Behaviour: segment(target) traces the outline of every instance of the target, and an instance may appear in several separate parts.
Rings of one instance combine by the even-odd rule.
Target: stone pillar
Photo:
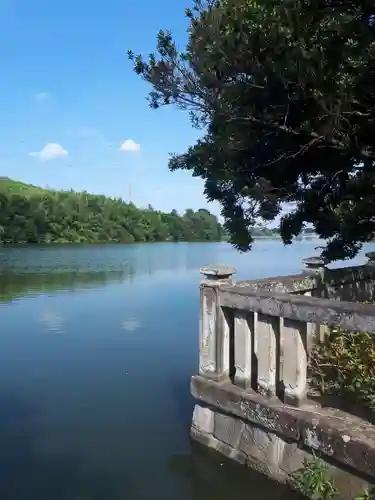
[[[315,326],[304,322],[289,319],[285,318],[281,318],[281,323],[280,328],[282,359],[281,377],[284,387],[284,402],[291,405],[300,406],[305,400],[307,389],[307,335],[309,328]]]
[[[214,418],[215,414],[213,410],[196,404],[194,408],[191,428],[190,432],[191,436],[201,442],[200,438],[204,437],[208,438],[213,435],[214,429]],[[204,445],[208,443],[203,442]]]
[[[251,337],[254,335],[254,323],[256,320],[257,313],[250,314],[236,311],[234,318],[234,358],[235,370],[234,383],[243,389],[251,388],[252,364],[252,349],[254,344]]]
[[[326,270],[326,262],[323,258],[316,256],[308,258],[302,260],[305,268],[304,273],[316,277],[316,281],[317,289],[320,285],[318,284],[324,279],[324,275]],[[328,335],[329,331],[328,326],[322,325],[307,323],[307,340],[306,338],[308,352],[310,350],[314,342],[315,341],[320,342],[324,341],[325,337]],[[304,293],[304,295],[311,296],[311,291]],[[322,287],[319,288],[322,290]]]
[[[368,260],[365,265],[370,266],[375,266],[375,252],[369,252],[364,255],[366,256]]]
[[[277,366],[280,360],[278,358],[277,353],[280,340],[280,317],[254,313],[254,350],[258,365],[258,373],[257,388],[258,392],[264,396],[271,397],[276,394],[276,380]]]
[[[311,257],[303,259],[303,263],[305,268],[304,271],[306,274],[315,275],[323,275],[326,268],[326,261],[320,257],[314,256],[315,257]]]
[[[219,304],[219,286],[223,284],[232,284],[231,276],[237,271],[233,268],[225,266],[210,266],[199,270],[205,277],[200,286],[200,343],[199,374],[217,380],[224,379],[229,377],[230,362],[230,338],[229,326],[222,310]]]

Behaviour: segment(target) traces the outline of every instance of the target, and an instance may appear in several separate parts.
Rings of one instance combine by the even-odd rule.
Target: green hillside
[[[48,190],[35,186],[18,181],[13,180],[7,177],[0,177],[0,192],[3,193],[18,195],[28,196],[28,197],[36,194],[40,194],[48,192]]]
[[[116,199],[84,192],[64,191],[45,189],[3,177],[0,181],[0,244],[16,244],[37,243],[41,244],[58,243],[99,243],[114,242],[123,243],[169,241],[219,241],[222,236],[222,229],[216,217],[204,209],[194,210],[188,209],[181,216],[174,210],[168,214],[154,209],[150,206],[146,209],[137,207],[120,199]]]

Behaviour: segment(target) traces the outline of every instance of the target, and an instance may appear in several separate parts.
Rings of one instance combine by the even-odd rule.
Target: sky
[[[201,132],[193,128],[186,113],[170,107],[154,111],[149,108],[146,97],[151,88],[134,73],[126,55],[128,49],[146,55],[155,50],[158,29],[171,29],[180,48],[185,46],[187,25],[183,10],[189,5],[186,0],[135,0],[0,0],[0,37],[1,67],[0,90],[0,175],[44,187],[81,190],[129,199],[139,206],[151,205],[163,211],[208,208],[218,215],[219,207],[206,202],[203,193],[203,181],[192,177],[189,172],[169,172],[168,167],[169,153],[181,153],[194,143]]]

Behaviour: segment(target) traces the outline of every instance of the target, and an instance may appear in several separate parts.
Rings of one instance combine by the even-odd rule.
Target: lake
[[[214,263],[236,266],[239,280],[301,272],[303,258],[315,255],[316,241],[303,240],[285,248],[280,242],[263,240],[256,243],[251,253],[242,255],[225,243],[177,243],[130,245],[0,248],[0,500],[224,500],[269,498],[291,500],[291,493],[260,476],[189,443],[189,430],[193,404],[189,394],[189,378],[198,371],[199,268]]]

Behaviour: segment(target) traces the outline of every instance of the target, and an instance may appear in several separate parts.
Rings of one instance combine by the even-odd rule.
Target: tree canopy
[[[128,52],[136,73],[153,86],[149,98],[152,108],[173,104],[189,112],[194,125],[203,128],[202,137],[185,152],[171,155],[170,170],[185,169],[204,180],[207,199],[219,201],[231,243],[243,251],[251,248],[253,227],[258,220],[271,221],[281,215],[280,232],[284,243],[290,243],[307,225],[326,241],[322,254],[328,261],[356,256],[363,243],[372,240],[375,228],[375,8],[373,0],[352,1],[346,0],[195,0],[192,8],[185,10],[189,25],[187,48],[181,52],[169,31],[160,31],[157,37],[157,51],[147,58]]]
[[[222,239],[222,229],[216,217],[204,208],[194,211],[188,208],[182,216],[174,210],[168,213],[155,210],[150,206],[146,209],[137,208],[133,203],[126,203],[122,200],[83,192],[46,190],[9,179],[0,179],[0,244],[39,243],[43,244],[56,243],[103,243],[107,242],[120,243],[169,241],[217,241]]]

